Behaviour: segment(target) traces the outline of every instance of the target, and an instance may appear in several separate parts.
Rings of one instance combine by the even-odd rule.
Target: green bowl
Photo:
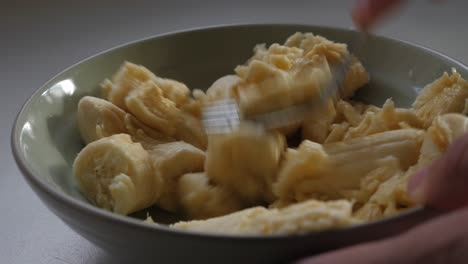
[[[76,155],[83,146],[77,129],[76,118],[77,101],[85,95],[99,95],[99,85],[102,80],[111,76],[125,60],[144,65],[158,75],[182,81],[192,88],[206,88],[218,77],[231,73],[236,65],[244,63],[251,55],[254,44],[282,42],[290,35],[298,31],[318,34],[335,41],[348,43],[351,50],[357,54],[371,74],[371,83],[357,95],[363,100],[379,105],[391,96],[398,106],[409,106],[423,86],[441,76],[443,72],[455,68],[463,75],[468,76],[468,68],[460,63],[436,52],[409,43],[371,35],[363,42],[362,34],[349,30],[303,25],[241,25],[214,27],[167,34],[138,41],[115,48],[87,59],[67,69],[50,80],[27,101],[18,115],[12,133],[12,147],[16,162],[28,183],[49,209],[73,229],[91,242],[116,256],[137,261],[148,261],[164,263],[178,263],[182,262],[199,263],[213,262],[224,263],[281,263],[301,256],[317,254],[357,243],[379,239],[403,232],[431,216],[433,212],[423,208],[412,209],[398,216],[345,229],[300,235],[262,237],[258,236],[244,236],[236,237],[202,234],[173,230],[163,226],[149,225],[135,218],[145,213],[130,217],[116,215],[91,205],[77,190],[72,175],[72,164]]]

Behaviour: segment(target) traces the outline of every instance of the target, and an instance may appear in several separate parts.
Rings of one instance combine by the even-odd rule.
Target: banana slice
[[[398,108],[395,108],[394,102],[389,98],[384,104],[382,108],[376,112],[367,112],[357,126],[350,128],[344,137],[345,141],[350,139],[374,134],[387,131],[400,129],[409,127],[412,128],[422,129],[424,125],[422,120],[411,110]]]
[[[119,69],[116,74],[112,78],[112,80],[105,80],[102,84],[104,97],[111,102],[122,109],[127,110],[125,102],[125,99],[130,92],[140,86],[141,84],[151,80],[157,84],[163,91],[166,97],[174,102],[179,106],[186,102],[190,93],[190,91],[185,84],[173,80],[161,78],[156,76],[145,67],[128,62],[125,62]]]
[[[78,126],[82,137],[86,144],[90,143],[96,140],[116,134],[124,133],[131,135],[133,141],[140,142],[147,149],[159,144],[175,141],[176,140],[159,132],[145,125],[134,117],[108,101],[98,98],[89,96],[85,96],[80,101],[78,105],[78,112],[77,116],[78,120]]]
[[[222,77],[217,80],[207,89],[206,94],[208,100],[212,101],[217,100],[221,100],[234,97],[234,90],[235,88],[239,83],[241,79],[236,75],[227,75]]]
[[[430,165],[435,160],[441,157],[443,154],[453,142],[468,131],[468,118],[460,114],[446,114],[436,118],[425,134],[421,149],[421,153],[418,160],[417,164],[411,167],[404,173],[398,173],[393,177],[382,183],[366,204],[355,213],[355,217],[368,221],[394,215],[406,209],[415,205],[413,201],[408,196],[406,191],[407,183],[410,177],[420,170]]]
[[[345,200],[341,200],[325,202],[314,200],[310,200],[280,209],[267,209],[263,207],[255,207],[247,209],[224,216],[203,220],[183,222],[179,222],[169,226],[178,229],[202,232],[227,234],[236,235],[263,235],[286,234],[298,234],[346,227],[361,222],[351,215],[352,209],[352,203]]]
[[[203,128],[201,121],[197,118],[177,108],[175,103],[165,97],[162,91],[156,83],[152,80],[139,84],[141,85],[129,92],[125,99],[125,103],[129,112],[133,114],[136,118],[146,125],[161,132],[168,137],[184,141],[193,145],[201,149],[206,149],[207,143],[207,137]]]
[[[130,92],[125,99],[125,103],[130,113],[131,113],[145,124],[158,130],[169,136],[174,136],[176,131],[175,120],[180,113],[179,109],[176,108],[176,104],[172,101],[164,97],[161,89],[152,80],[147,82],[143,83],[137,88]]]
[[[368,83],[370,78],[368,73],[360,61],[349,53],[346,44],[336,43],[325,38],[311,33],[302,33],[298,32],[289,37],[285,42],[285,46],[301,48],[308,57],[315,55],[325,56],[329,64],[333,67],[343,60],[347,56],[352,56],[351,64],[348,69],[345,79],[343,83],[342,94],[343,98],[350,98],[356,91],[367,83]]]
[[[238,131],[224,135],[212,135],[209,142],[207,158],[205,165],[205,169],[208,176],[215,184],[232,191],[241,198],[248,204],[255,204],[271,201],[275,199],[271,189],[271,185],[275,180],[279,171],[279,165],[286,147],[284,136],[276,132],[269,133],[259,128],[245,124],[241,126]]]
[[[178,108],[179,107],[188,102],[190,93],[190,89],[184,84],[180,82],[170,79],[157,77],[153,80],[157,85],[159,87],[163,90],[165,97],[174,102]]]
[[[228,214],[240,210],[244,207],[240,199],[231,192],[221,187],[210,184],[209,179],[204,172],[199,173],[191,173],[183,175],[178,182],[178,193],[183,213],[190,219],[204,219]]]
[[[460,113],[464,110],[465,102],[468,98],[468,81],[464,80],[460,74],[455,71],[450,75],[446,72],[441,77],[425,87],[420,93],[413,104],[414,110],[417,116],[421,118],[424,122],[425,127],[429,127],[437,116],[449,113]]]
[[[330,127],[335,119],[337,114],[334,101],[330,99],[318,110],[311,112],[303,122],[301,131],[302,139],[306,139],[315,142],[319,143],[323,143],[326,139],[329,134]]]
[[[177,119],[175,121],[176,130],[175,137],[176,139],[187,142],[187,143],[191,144],[200,149],[205,150],[207,149],[208,142],[208,138],[206,134],[203,126],[201,120],[187,113],[181,112]]]
[[[126,112],[109,102],[105,100],[89,96],[85,96],[79,101],[77,115],[79,130],[82,138],[86,144],[90,143],[101,138],[121,133],[126,133],[127,131],[124,125],[124,121]]]
[[[143,123],[130,114],[126,114],[124,121],[124,125],[128,132],[131,136],[133,141],[137,142],[142,144],[143,148],[148,150],[153,148],[160,144],[172,142],[177,141],[173,138],[165,135],[160,132],[155,130],[152,128],[147,126]]]
[[[361,180],[369,173],[382,165],[383,160],[392,157],[397,160],[396,164],[398,170],[404,171],[417,162],[420,152],[424,131],[413,129],[400,129],[358,138],[344,142],[322,145],[308,141],[304,141],[297,150],[289,150],[278,177],[278,181],[273,186],[276,195],[286,204],[293,202],[303,201],[312,198],[324,200],[343,199],[355,199],[354,192],[360,190]]]
[[[187,173],[203,171],[203,167],[205,159],[205,153],[201,150],[185,142],[180,141],[157,145],[149,151],[150,158],[153,172],[158,178],[162,178],[164,182],[164,186],[160,198],[157,202],[158,206],[166,210],[173,212],[178,212],[180,207],[179,202],[179,198],[177,194],[177,182],[181,176]]]
[[[82,193],[90,200],[98,206],[112,211],[119,214],[128,214],[143,209],[152,205],[156,202],[161,193],[162,181],[161,177],[153,173],[151,168],[149,156],[139,143],[132,142],[130,136],[125,134],[119,134],[100,139],[89,144],[79,153],[74,162],[73,169],[75,178]]]
[[[182,105],[180,108],[183,112],[187,113],[201,120],[202,116],[203,108],[207,100],[207,97],[204,91],[198,89],[194,89],[192,92],[193,99],[191,98],[190,97],[189,101]]]

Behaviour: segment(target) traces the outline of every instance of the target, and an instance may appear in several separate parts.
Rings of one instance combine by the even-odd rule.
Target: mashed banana
[[[74,160],[74,174],[81,192],[97,206],[119,214],[128,214],[153,206],[184,216],[187,220],[170,225],[171,228],[204,232],[253,235],[294,234],[335,229],[394,215],[416,205],[407,195],[406,186],[410,176],[442,155],[453,141],[468,131],[468,83],[456,72],[446,73],[423,89],[410,109],[397,108],[390,98],[380,107],[350,100],[355,92],[369,82],[369,75],[361,62],[348,51],[346,44],[336,43],[310,33],[295,33],[284,44],[262,45],[255,47],[253,56],[243,65],[236,67],[234,75],[227,75],[217,80],[205,91],[191,90],[184,84],[173,80],[161,78],[142,66],[125,62],[112,78],[103,82],[103,99],[87,96],[82,98],[78,106],[78,125],[83,141],[87,144]],[[266,130],[253,124],[241,123],[238,129],[229,134],[206,135],[201,122],[201,114],[204,106],[215,101],[229,98],[236,101],[242,114],[248,117],[304,102],[317,95],[332,77],[335,68],[346,60],[350,62],[340,95],[327,100],[323,106],[308,114],[304,121],[271,131]],[[302,141],[298,148],[288,147],[286,137],[298,131]]]

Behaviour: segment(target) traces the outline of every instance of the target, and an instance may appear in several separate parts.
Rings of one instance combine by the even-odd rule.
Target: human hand
[[[342,263],[380,263],[384,264],[397,263],[425,263],[429,264],[444,263],[466,263],[468,256],[468,145],[468,133],[450,146],[445,155],[430,166],[411,177],[407,190],[414,200],[432,207],[447,211],[443,215],[416,227],[405,233],[385,240],[363,244],[344,249],[303,260],[297,263],[303,264]]]
[[[359,29],[366,31],[370,29],[373,26],[382,18],[394,9],[400,5],[405,1],[401,0],[359,0],[356,5],[352,13],[353,18],[354,22]]]

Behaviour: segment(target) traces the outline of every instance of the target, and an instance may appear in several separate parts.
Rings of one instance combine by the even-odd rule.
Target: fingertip
[[[408,182],[407,189],[408,194],[413,201],[417,203],[424,203],[425,186],[425,181],[428,176],[429,170],[430,169],[426,168],[422,170],[421,170],[415,174],[410,177]]]
[[[372,18],[371,13],[369,7],[369,5],[365,4],[365,1],[359,1],[358,3],[351,13],[352,19],[357,28],[364,31],[367,31],[372,23]]]

